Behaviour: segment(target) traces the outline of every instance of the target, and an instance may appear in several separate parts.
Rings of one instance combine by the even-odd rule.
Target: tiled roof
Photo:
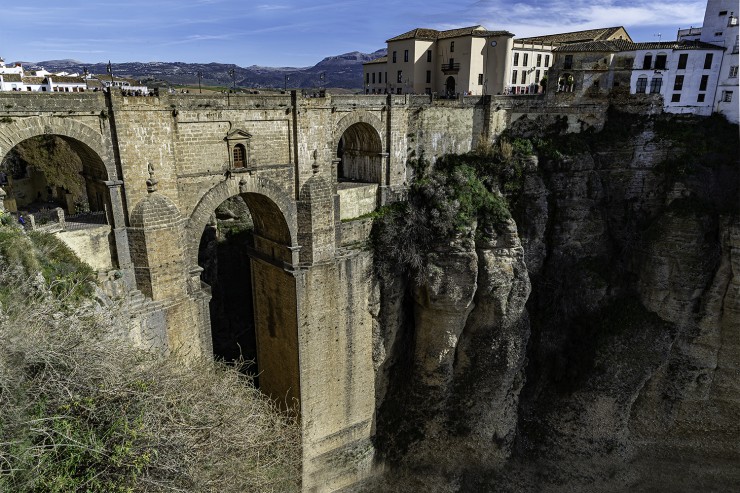
[[[517,38],[516,41],[529,44],[533,43],[540,44],[550,44],[557,45],[586,42],[591,41],[607,40],[621,29],[625,29],[621,26],[612,27],[588,30],[539,36],[524,38]],[[627,40],[631,42],[631,39],[627,33]]]
[[[428,40],[432,41],[440,39],[444,39],[467,36],[483,37],[496,36],[503,36],[508,35],[513,37],[513,34],[507,31],[490,31],[479,25],[473,26],[442,31],[424,28],[417,28],[410,31],[387,40],[387,42],[411,39]]]
[[[618,40],[600,41],[594,41],[579,43],[569,44],[557,47],[552,51],[559,52],[612,52],[629,51],[634,50],[635,43],[629,41],[616,39]]]
[[[441,31],[440,31],[437,39],[443,39],[466,36],[470,35],[478,37],[482,37],[506,35],[514,35],[506,31],[491,31],[487,30],[481,26],[473,26],[471,27]]]
[[[385,56],[366,62],[364,62],[363,65],[378,64],[387,62],[388,58],[387,56]]]
[[[688,41],[684,40],[682,41],[652,42],[634,43],[635,50],[660,49],[685,50],[725,50],[726,48],[716,45],[699,41]]]
[[[21,75],[19,74],[0,74],[5,82],[21,82]]]
[[[552,51],[561,52],[613,52],[643,50],[658,50],[662,49],[667,50],[705,50],[709,49],[720,50],[725,50],[720,46],[698,41],[679,41],[657,42],[635,43],[629,41],[616,39],[617,40],[598,41],[570,44],[557,47]]]
[[[386,42],[397,41],[408,39],[432,40],[436,40],[439,33],[440,32],[435,30],[422,28],[417,28],[410,31],[400,35],[394,37],[387,40]]]
[[[51,77],[52,81],[56,83],[83,83],[84,81],[81,77],[59,76],[53,75],[48,76]]]
[[[22,82],[25,84],[30,85],[40,85],[44,83],[46,77],[28,76],[22,78]]]

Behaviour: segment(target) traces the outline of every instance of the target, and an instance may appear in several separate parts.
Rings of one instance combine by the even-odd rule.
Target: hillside
[[[125,301],[116,302],[93,296],[92,273],[55,235],[22,231],[0,213],[0,492],[83,492],[130,493],[160,491],[235,492],[294,492],[300,489],[300,440],[295,420],[276,409],[276,405],[253,386],[251,380],[231,367],[203,359],[186,365],[174,354],[160,355],[135,347],[115,335],[128,331],[129,310]]]
[[[362,83],[363,63],[385,55],[385,49],[369,54],[353,52],[325,58],[312,67],[266,67],[254,65],[247,67],[240,67],[233,64],[211,63],[159,62],[129,62],[112,64],[113,73],[117,76],[123,76],[145,81],[151,85],[166,81],[177,85],[198,84],[198,72],[202,73],[202,84],[208,86],[231,86],[234,81],[229,73],[233,68],[237,87],[246,88],[283,88],[285,84],[285,75],[289,76],[288,87],[306,89],[321,87],[352,89],[361,89]],[[107,62],[90,63],[66,59],[34,62],[22,62],[26,68],[42,67],[50,71],[82,72],[86,68],[90,73],[105,74],[107,70]],[[321,73],[325,74],[325,79],[322,84]]]

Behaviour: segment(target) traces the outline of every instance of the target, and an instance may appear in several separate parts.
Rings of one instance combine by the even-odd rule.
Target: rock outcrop
[[[379,283],[376,335],[379,407],[376,426],[377,446],[385,462],[385,479],[367,486],[368,491],[405,491],[416,488],[431,491],[722,491],[740,487],[740,427],[736,418],[740,413],[740,214],[738,199],[737,135],[727,150],[712,148],[711,136],[701,145],[670,134],[675,121],[632,117],[602,131],[577,152],[534,156],[526,168],[516,220],[491,235],[467,235],[434,247],[427,276],[418,281],[400,280],[393,285]],[[720,125],[715,120],[680,122],[676,126]]]

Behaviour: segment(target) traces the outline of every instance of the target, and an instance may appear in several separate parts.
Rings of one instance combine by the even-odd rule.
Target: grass
[[[290,492],[300,490],[300,440],[296,417],[284,414],[238,370],[206,360],[184,363],[175,356],[149,352],[132,346],[116,334],[127,333],[129,321],[124,306],[102,306],[83,292],[71,295],[86,277],[74,269],[75,259],[57,244],[56,238],[41,233],[27,235],[14,228],[0,227],[0,372],[0,492],[127,492],[180,491],[217,492]]]

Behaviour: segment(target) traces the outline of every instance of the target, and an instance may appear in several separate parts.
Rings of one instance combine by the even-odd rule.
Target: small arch
[[[382,183],[383,174],[382,149],[382,143],[379,135],[372,126],[364,122],[357,122],[347,128],[341,136],[336,150],[338,159],[337,180],[341,180],[372,183]]]

